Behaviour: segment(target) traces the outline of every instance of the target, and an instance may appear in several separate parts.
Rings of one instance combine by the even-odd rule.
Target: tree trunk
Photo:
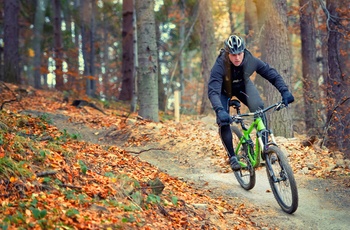
[[[131,100],[132,96],[133,82],[134,61],[133,52],[134,43],[133,34],[133,15],[134,11],[133,1],[123,1],[123,18],[122,41],[122,47],[123,51],[122,62],[122,85],[121,92],[119,98],[120,100],[127,101]]]
[[[161,68],[159,67],[158,70],[158,96],[159,110],[164,111],[166,111],[166,98],[165,85],[163,82],[163,77],[161,74]],[[161,22],[156,21],[156,40],[159,41],[161,40],[161,31],[159,23]],[[158,66],[161,66],[160,65],[160,56],[158,52],[157,57],[158,57],[157,60]]]
[[[201,39],[200,42],[202,55],[201,72],[202,77],[203,81],[203,87],[202,102],[200,110],[200,114],[210,113],[211,109],[211,105],[208,98],[208,83],[211,69],[215,61],[217,55],[215,43],[214,38],[214,30],[212,10],[211,0],[202,0],[199,4],[200,34]]]
[[[315,1],[305,0],[299,0],[300,6],[301,7],[300,14],[300,27],[301,31],[302,51],[302,62],[303,84],[303,91],[305,114],[305,121],[306,129],[309,135],[321,135],[321,125],[322,127],[321,118],[319,115],[319,111],[322,106],[320,99],[320,85],[318,84],[319,76],[318,64],[316,58],[316,39],[315,16]]]
[[[84,85],[86,95],[90,95],[90,84],[89,86],[91,74],[89,66],[90,62],[90,46],[89,46],[91,41],[90,34],[90,29],[89,25],[91,21],[91,10],[89,1],[80,1],[80,22],[81,40],[82,46],[81,51],[82,49],[83,67],[84,71],[83,72],[84,80],[80,83]],[[82,94],[82,91],[78,93]]]
[[[79,80],[81,75],[80,76],[79,65],[80,62],[79,57],[79,53],[81,49],[80,47],[81,43],[80,39],[80,35],[81,22],[74,19],[78,18],[79,14],[80,4],[79,0],[73,0],[73,6],[68,5],[64,5],[64,12],[66,19],[67,32],[72,35],[74,39],[69,41],[70,47],[72,47],[67,53],[68,70],[67,77],[68,77],[65,89],[76,92],[81,92],[83,91],[81,83]],[[69,11],[72,6],[72,12]],[[72,22],[74,23],[74,27],[72,27]]]
[[[103,53],[103,61],[104,65],[100,67],[104,67],[106,70],[109,63],[109,53],[108,36],[109,32],[108,31],[108,25],[106,21],[107,18],[103,15],[102,17],[103,19],[103,23],[102,38],[103,44],[101,48]],[[102,76],[102,89],[107,100],[111,100],[113,94],[110,85],[110,75],[109,71],[104,71],[104,73]]]
[[[67,78],[65,82],[65,90],[72,92],[75,88],[77,80],[79,74],[78,70],[79,62],[79,41],[77,44],[76,33],[78,28],[75,19],[74,21],[75,12],[80,12],[76,9],[78,8],[76,0],[75,1],[73,7],[69,4],[65,4],[61,5],[62,7],[63,19],[65,23],[66,30],[65,34],[69,34],[69,40],[66,36],[63,40],[63,46],[67,48],[65,51],[66,52],[65,59],[67,63],[67,71],[65,74]]]
[[[55,88],[58,90],[63,90],[64,88],[63,74],[62,67],[63,56],[62,39],[62,33],[61,28],[62,24],[61,11],[61,5],[60,0],[53,0],[54,12],[54,42],[55,58],[54,56],[55,63],[56,69],[55,67],[56,83]]]
[[[4,81],[11,83],[20,83],[19,54],[19,24],[18,20],[19,12],[19,0],[4,0],[4,6],[5,10],[4,11]]]
[[[139,66],[138,71],[138,96],[140,104],[139,115],[144,118],[159,122],[158,111],[158,77],[157,54],[156,36],[155,27],[154,2],[153,0],[135,0],[135,6],[137,15],[138,47],[138,62]]]
[[[291,49],[288,37],[288,33],[286,25],[287,24],[286,9],[286,0],[258,0],[258,4],[259,20],[261,20],[263,30],[260,40],[262,55],[261,59],[277,70],[284,79],[287,85],[290,85],[291,81],[292,72],[291,53]],[[272,114],[272,113],[267,114],[268,120],[275,134],[278,135],[288,137],[293,137],[292,116],[292,110],[289,108],[280,111]],[[274,86],[268,82],[264,80],[265,90],[264,95],[266,99],[265,105],[269,105],[281,100],[281,96]],[[288,90],[292,90],[290,86]]]
[[[181,0],[179,1],[180,9],[180,15],[182,23],[180,25],[180,47],[184,47],[185,45],[185,14],[186,4],[185,0]],[[184,62],[184,52],[182,52],[180,53],[179,62],[179,73],[180,93],[180,105],[182,101],[182,97],[184,94],[185,86],[184,67],[185,63]]]
[[[133,84],[131,105],[130,108],[131,112],[136,112],[138,100],[137,80],[138,78],[137,74],[138,64],[138,52],[137,45],[134,44],[138,44],[137,37],[137,21],[136,17],[135,0],[132,1],[134,1],[134,5],[133,10],[134,11],[133,18],[133,25],[134,37],[133,35],[134,40],[133,53],[134,62],[133,79]]]
[[[245,29],[246,39],[245,39],[247,46],[252,47],[248,49],[250,49],[258,45],[258,37],[259,31],[257,13],[257,8],[254,2],[254,0],[246,0],[245,3]]]
[[[332,20],[329,20],[328,54],[329,74],[327,81],[327,115],[328,119],[327,126],[327,132],[328,138],[326,141],[326,146],[333,150],[338,150],[343,151],[348,159],[350,158],[350,115],[349,111],[350,107],[350,84],[349,80],[350,72],[350,57],[348,52],[349,48],[349,37],[350,25],[347,21],[339,19],[343,19],[350,18],[350,14],[348,10],[347,11],[341,10],[345,6],[349,6],[348,0],[327,0],[327,8],[329,12],[328,17],[332,16]]]
[[[95,18],[96,12],[96,2],[95,0],[91,0],[90,5],[91,14],[90,23],[90,42],[89,47],[90,45],[89,54],[90,58],[89,59],[89,67],[90,77],[88,78],[87,91],[87,95],[90,96],[96,97],[97,96],[96,91],[97,87],[96,83],[95,68],[95,46],[96,22]]]
[[[229,16],[230,28],[230,32],[231,34],[235,34],[235,23],[236,25],[234,18],[234,14],[233,16],[234,12],[232,10],[232,6],[234,3],[234,1],[232,0],[227,0],[227,7],[228,11],[227,11]]]
[[[49,0],[38,0],[36,10],[35,16],[34,31],[33,47],[34,49],[34,58],[33,62],[34,68],[34,87],[37,88],[41,88],[41,64],[42,54],[41,47],[43,34],[43,27],[44,23],[45,11],[48,1]]]

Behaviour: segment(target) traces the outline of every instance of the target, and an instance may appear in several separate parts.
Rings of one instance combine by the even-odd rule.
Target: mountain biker
[[[234,96],[249,108],[250,112],[255,112],[256,110],[264,108],[264,104],[256,87],[250,79],[250,76],[255,72],[270,82],[281,94],[283,102],[286,106],[294,101],[294,98],[280,74],[266,63],[252,55],[246,48],[244,40],[240,37],[236,35],[230,35],[224,42],[224,48],[220,52],[212,69],[208,85],[208,96],[214,111],[215,109],[217,123],[219,127],[219,131],[220,137],[227,152],[229,157],[230,165],[233,171],[240,171],[240,165],[234,153],[232,138],[232,133],[229,125],[233,122],[229,112],[228,100]],[[267,142],[267,134],[262,137],[265,145]],[[262,117],[266,127],[267,127],[266,118]]]

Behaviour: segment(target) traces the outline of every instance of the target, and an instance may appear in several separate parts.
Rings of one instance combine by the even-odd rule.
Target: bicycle
[[[276,112],[284,107],[283,102],[279,102],[268,107],[252,113],[240,114],[240,102],[234,99],[229,101],[229,105],[235,109],[237,114],[232,116],[233,122],[231,125],[231,130],[233,135],[233,143],[236,147],[235,152],[241,166],[241,170],[233,172],[240,185],[246,190],[250,190],[255,186],[256,178],[255,169],[261,165],[261,158],[265,161],[265,165],[269,183],[275,198],[284,212],[291,214],[297,210],[298,204],[298,192],[292,169],[285,155],[277,145],[272,131],[266,128],[261,115],[274,108]],[[244,123],[245,117],[250,117],[254,116],[254,121],[248,126]],[[265,147],[262,138],[263,134],[268,135],[270,140]],[[256,133],[255,144],[250,136],[254,130]],[[234,123],[239,124],[239,126],[232,125]]]

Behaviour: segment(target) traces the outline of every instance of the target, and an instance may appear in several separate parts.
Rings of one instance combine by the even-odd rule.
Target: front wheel
[[[242,187],[246,190],[250,190],[251,189],[255,186],[256,180],[256,176],[254,167],[252,166],[250,161],[248,157],[248,151],[252,154],[254,150],[253,146],[248,144],[244,144],[244,146],[243,144],[237,153],[236,151],[236,155],[241,165],[241,170],[233,172],[237,180],[241,186]],[[231,128],[233,139],[233,146],[236,147],[242,135],[241,131],[235,126],[231,126]]]
[[[296,182],[294,178],[293,172],[291,166],[290,166],[286,157],[282,151],[276,146],[269,146],[266,152],[266,169],[269,182],[275,198],[280,206],[284,212],[291,214],[297,210],[298,204],[298,194]]]

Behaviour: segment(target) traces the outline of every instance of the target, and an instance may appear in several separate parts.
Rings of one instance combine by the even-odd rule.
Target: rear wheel
[[[288,160],[282,151],[278,147],[274,146],[269,146],[266,152],[266,169],[268,177],[269,182],[275,198],[283,211],[290,214],[294,213],[297,209],[298,205],[298,195],[297,188],[292,169],[289,164]]]
[[[244,144],[244,146],[243,144],[237,153],[236,152],[237,157],[240,162],[241,166],[241,170],[233,172],[237,180],[241,186],[242,187],[246,190],[248,190],[252,189],[255,185],[256,181],[256,177],[255,170],[252,166],[248,158],[248,151],[253,154],[254,149],[252,145],[248,144]],[[242,133],[237,126],[231,126],[231,128],[233,139],[233,146],[236,147],[239,141],[242,136]]]

